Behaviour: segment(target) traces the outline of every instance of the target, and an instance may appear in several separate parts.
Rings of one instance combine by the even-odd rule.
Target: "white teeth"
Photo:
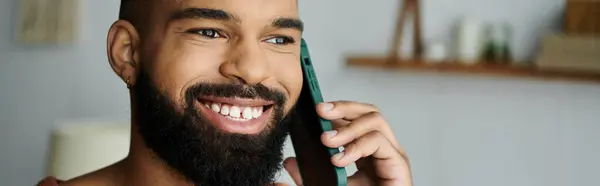
[[[252,119],[254,115],[253,113],[253,109],[250,107],[244,107],[242,113],[243,118],[246,119]]]
[[[220,114],[226,116],[230,119],[238,121],[247,121],[252,119],[259,118],[263,113],[263,108],[262,106],[254,107],[243,107],[224,104],[218,103],[205,103],[204,105],[211,110]]]
[[[229,116],[230,116],[238,118],[241,116],[241,109],[237,106],[231,106]]]
[[[216,112],[219,113],[220,111],[220,104],[216,103],[212,103],[211,105],[211,109]]]
[[[230,107],[227,105],[222,105],[220,112],[221,114],[226,116],[229,115],[230,111]]]
[[[257,107],[253,109],[253,117],[256,118],[260,117],[262,114],[263,107]]]
[[[258,114],[258,110],[255,106],[255,108],[252,108],[252,116],[253,118],[257,118]]]

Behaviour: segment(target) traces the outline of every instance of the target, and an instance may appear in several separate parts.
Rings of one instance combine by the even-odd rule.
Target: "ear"
[[[140,41],[138,33],[133,25],[127,21],[121,20],[117,20],[110,28],[107,41],[107,53],[110,65],[114,72],[126,83],[128,88],[135,85],[137,75],[139,72],[141,65],[139,62],[139,45]]]

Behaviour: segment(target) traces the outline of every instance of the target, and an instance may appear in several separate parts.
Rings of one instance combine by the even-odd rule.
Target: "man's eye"
[[[270,43],[280,45],[293,44],[294,42],[293,38],[289,37],[275,37],[265,40]]]
[[[217,38],[222,37],[218,30],[212,29],[199,29],[197,30],[193,30],[189,32],[193,32],[191,33],[196,34],[200,35],[204,37],[213,38]]]

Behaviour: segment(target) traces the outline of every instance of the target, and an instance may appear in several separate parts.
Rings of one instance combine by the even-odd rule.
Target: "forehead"
[[[297,0],[159,0],[160,4],[156,7],[160,12],[167,13],[165,15],[188,8],[208,8],[222,10],[235,16],[241,20],[250,19],[271,19],[280,17],[295,18],[299,18],[297,4]],[[160,11],[160,9],[165,10],[167,11]]]

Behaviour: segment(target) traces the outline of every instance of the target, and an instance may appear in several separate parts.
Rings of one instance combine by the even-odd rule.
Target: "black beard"
[[[140,134],[146,146],[154,152],[158,159],[177,172],[187,178],[190,183],[199,186],[265,186],[273,183],[276,173],[280,170],[283,157],[283,147],[288,133],[290,121],[289,116],[284,116],[284,105],[286,101],[285,95],[261,85],[252,86],[237,84],[198,84],[186,89],[182,114],[176,110],[177,102],[170,99],[155,87],[147,73],[143,69],[134,88],[136,116]],[[238,97],[245,98],[259,98],[276,102],[272,107],[274,113],[266,129],[255,135],[234,134],[226,132],[215,127],[207,121],[195,106],[198,96]]]

